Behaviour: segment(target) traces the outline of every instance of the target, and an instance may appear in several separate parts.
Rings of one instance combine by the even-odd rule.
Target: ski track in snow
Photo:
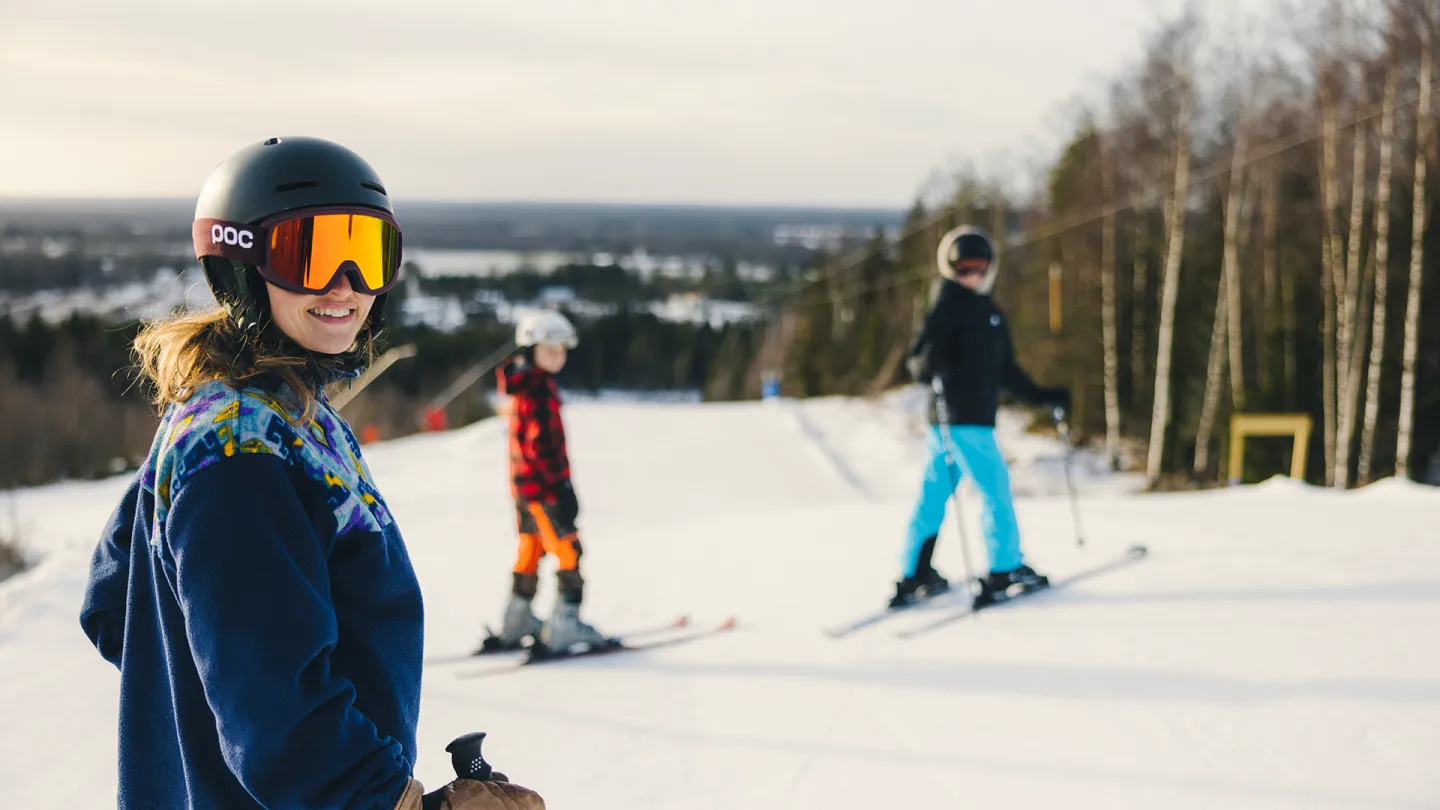
[[[491,665],[479,660],[426,667],[417,776],[432,788],[452,779],[444,744],[468,730],[488,730],[487,758],[558,808],[925,807],[1434,810],[1440,801],[1440,545],[1434,541],[1440,491],[1394,480],[1335,494],[1279,478],[1242,489],[1140,496],[1134,475],[1110,475],[1096,453],[1078,452],[1075,464],[1088,546],[1076,549],[1060,449],[1053,436],[1023,431],[1028,415],[1003,411],[999,431],[1012,471],[1027,558],[1056,577],[1093,566],[1136,542],[1151,547],[1148,560],[905,642],[893,633],[940,615],[923,609],[831,642],[820,629],[878,607],[888,597],[923,455],[922,392],[912,388],[880,398],[721,404],[574,402],[565,411],[585,539],[586,615],[603,630],[650,626],[687,612],[698,627],[738,614],[737,630],[690,645],[540,667],[477,681],[456,676]],[[34,568],[0,585],[0,808],[107,807],[114,792],[116,672],[91,649],[77,625],[89,554],[126,482],[113,479],[20,491],[15,502]],[[366,448],[368,461],[405,534],[425,595],[427,660],[470,650],[505,601],[515,541],[504,422],[496,419],[446,433],[414,436]],[[960,576],[958,534],[947,521],[935,559],[941,571]],[[967,492],[964,506],[979,561],[979,503]],[[555,595],[547,564],[536,609],[547,613]]]

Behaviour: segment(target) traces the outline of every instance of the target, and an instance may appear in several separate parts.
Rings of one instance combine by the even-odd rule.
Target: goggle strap
[[[264,264],[268,246],[268,229],[211,218],[202,218],[194,221],[192,228],[192,239],[197,258],[208,256],[219,256],[247,264],[258,266]]]

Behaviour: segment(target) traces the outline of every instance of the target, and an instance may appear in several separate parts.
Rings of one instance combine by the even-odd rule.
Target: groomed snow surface
[[[1388,810],[1440,808],[1440,491],[1390,480],[1349,494],[1329,492],[1286,481],[1205,493],[1140,495],[1134,478],[1108,475],[1092,456],[1076,459],[1087,545],[1077,550],[1056,440],[1023,431],[1024,415],[1003,413],[1001,443],[1012,459],[1028,561],[1057,578],[1115,557],[1136,542],[1151,548],[1147,561],[903,642],[893,632],[934,617],[920,611],[835,642],[820,631],[887,600],[923,456],[912,391],[873,402],[843,399],[712,405],[586,401],[566,408],[584,535],[588,619],[613,633],[688,614],[698,626],[738,616],[736,631],[685,646],[556,664],[489,678],[463,677],[493,664],[482,661],[426,665],[417,776],[433,789],[452,778],[444,746],[458,734],[484,729],[488,759],[559,809],[682,808],[1252,808]],[[14,498],[27,549],[39,564],[0,587],[0,807],[67,810],[114,806],[117,673],[90,648],[76,620],[90,553],[124,480],[20,491]],[[432,660],[470,650],[506,598],[514,545],[504,426],[493,420],[453,431],[370,446],[366,455],[407,539],[427,599],[426,655]],[[954,579],[963,569],[955,525],[947,521],[935,564]],[[964,509],[979,560],[977,503],[967,496]],[[548,612],[555,591],[546,566],[538,608]]]

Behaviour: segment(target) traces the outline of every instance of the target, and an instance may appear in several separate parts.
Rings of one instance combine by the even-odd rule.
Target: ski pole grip
[[[476,732],[456,738],[447,746],[446,751],[452,754],[452,765],[458,778],[486,781],[491,779],[493,768],[484,760],[481,750],[482,743],[486,736],[486,732]]]

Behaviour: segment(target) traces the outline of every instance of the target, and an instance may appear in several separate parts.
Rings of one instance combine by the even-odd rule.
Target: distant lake
[[[584,263],[591,260],[590,256],[580,253],[552,251],[461,250],[406,249],[403,261],[415,263],[425,277],[457,276],[489,277],[506,275],[522,269],[528,269],[548,274],[567,264]]]
[[[656,276],[699,279],[723,266],[716,256],[702,254],[680,255],[651,254],[642,248],[624,254],[540,250],[534,251],[412,248],[405,250],[403,260],[418,266],[422,277],[460,276],[477,277],[499,277],[524,269],[548,274],[565,265],[578,264],[604,267],[619,266],[647,280]],[[775,269],[763,264],[742,261],[737,264],[737,271],[742,279],[766,281],[773,277]]]

